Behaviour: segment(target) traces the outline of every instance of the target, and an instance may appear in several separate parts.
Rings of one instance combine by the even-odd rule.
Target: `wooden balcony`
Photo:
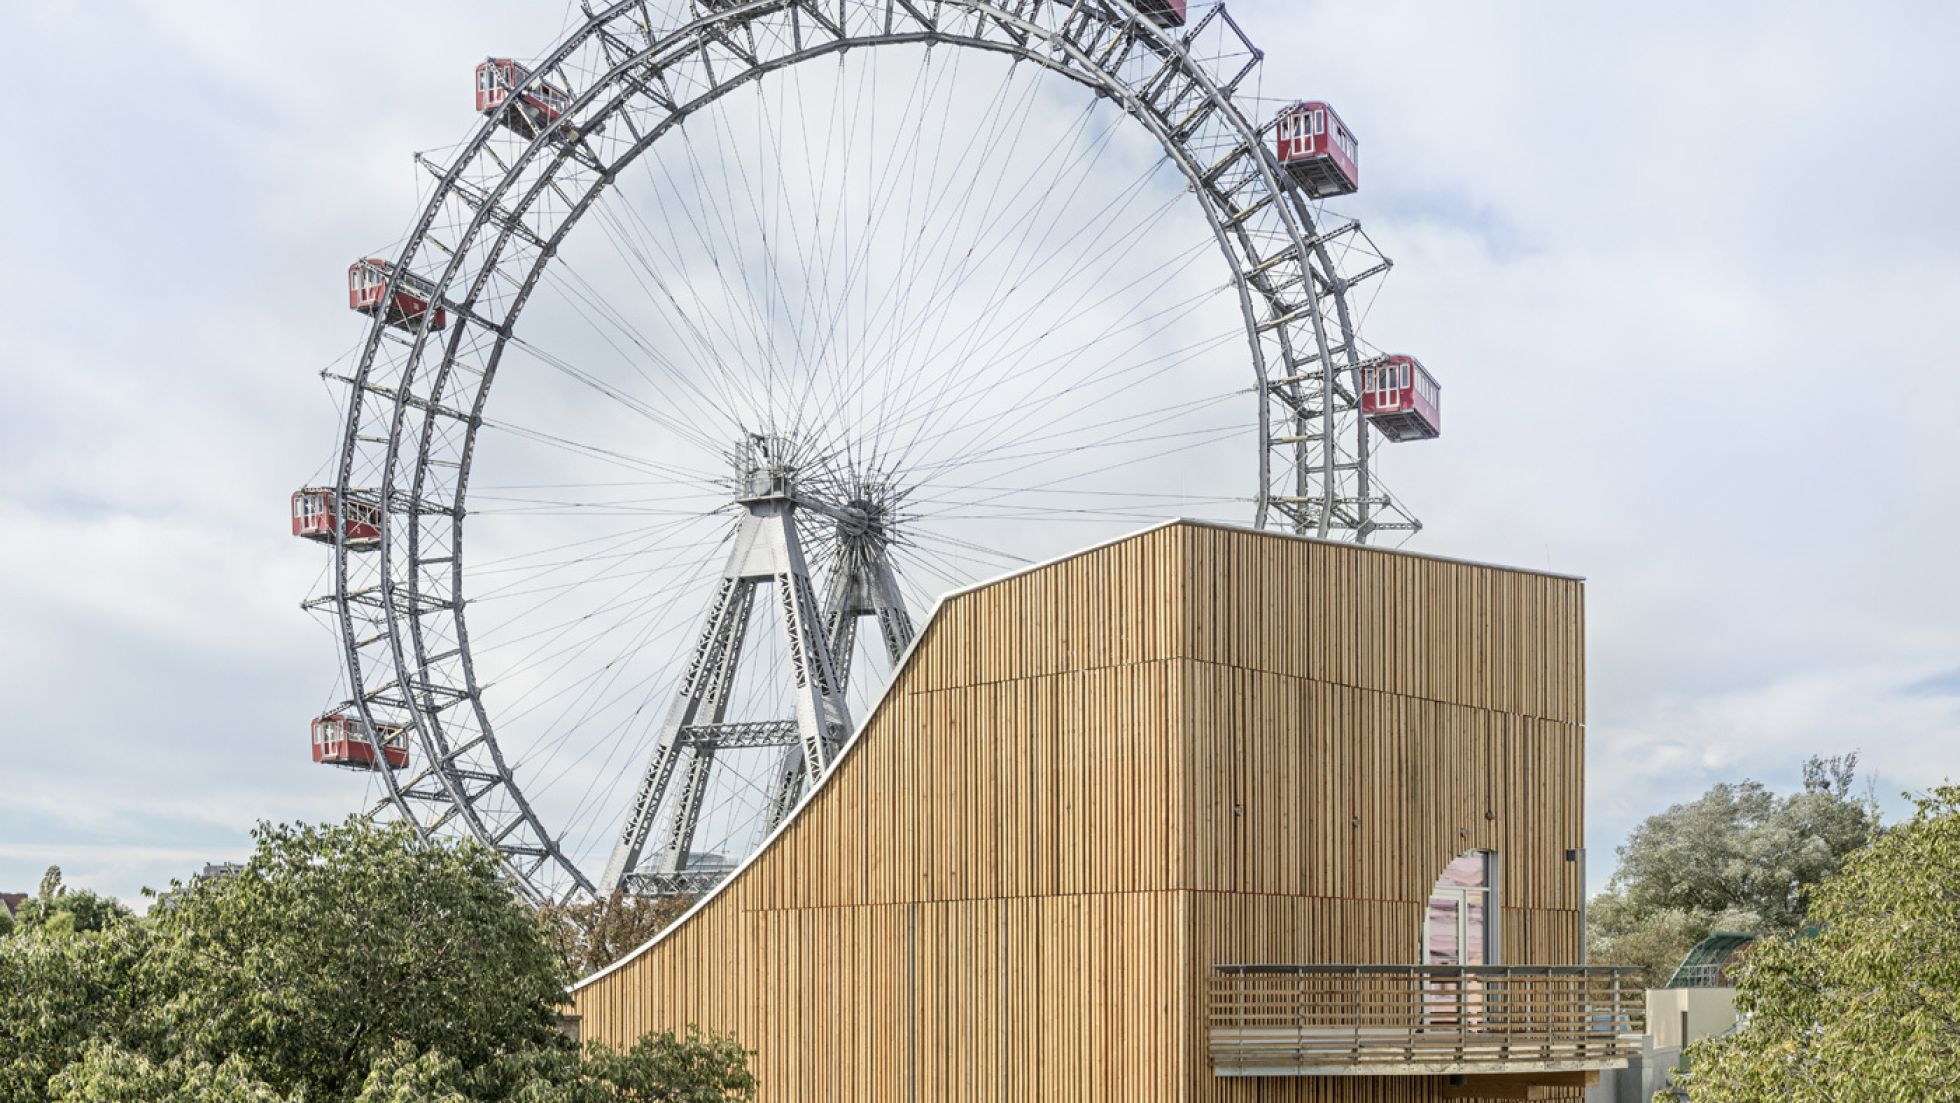
[[[1545,1074],[1551,1082],[1624,1065],[1637,1052],[1643,994],[1625,968],[1592,966],[1225,965],[1213,967],[1208,994],[1209,1052],[1217,1076],[1457,1076]]]

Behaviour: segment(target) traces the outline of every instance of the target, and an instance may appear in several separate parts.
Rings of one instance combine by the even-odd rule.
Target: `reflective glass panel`
[[[1451,965],[1460,964],[1459,924],[1460,901],[1442,897],[1433,897],[1429,902],[1426,929],[1425,963],[1432,965]]]
[[[1488,856],[1482,852],[1471,852],[1455,859],[1446,866],[1438,886],[1471,887],[1488,887]]]

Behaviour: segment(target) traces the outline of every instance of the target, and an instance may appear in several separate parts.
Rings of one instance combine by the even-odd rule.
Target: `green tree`
[[[1807,760],[1802,791],[1781,797],[1755,781],[1717,784],[1694,802],[1674,806],[1644,822],[1618,851],[1619,862],[1608,890],[1590,902],[1587,941],[1593,961],[1642,966],[1642,981],[1650,986],[1664,983],[1690,947],[1715,930],[1736,930],[1763,935],[1790,933],[1804,925],[1814,887],[1841,866],[1845,856],[1868,843],[1880,830],[1875,802],[1853,794],[1856,754]]]
[[[365,1081],[354,1103],[469,1103],[469,1099],[454,1088],[461,1073],[459,1063],[438,1054],[416,1054],[406,1045],[378,1059],[368,1070]]]
[[[139,1003],[130,981],[146,940],[146,924],[131,921],[107,931],[59,935],[37,930],[0,940],[0,1103],[35,1103],[46,1098],[49,1079],[81,1058],[91,1040],[116,1037],[135,1014]]]
[[[1631,902],[1623,895],[1609,891],[1593,899],[1587,918],[1591,959],[1596,962],[1639,967],[1636,983],[1646,988],[1665,984],[1689,949],[1712,931],[1748,926],[1749,920],[1730,915],[1712,918],[1704,913],[1675,908],[1645,909]]]
[[[528,910],[501,882],[492,852],[478,846],[419,846],[409,827],[352,821],[338,826],[260,827],[257,851],[236,876],[193,884],[153,918],[155,944],[144,958],[138,981],[151,998],[143,1027],[187,1055],[214,1062],[237,1055],[277,1090],[340,1099],[357,1093],[369,1064],[401,1043],[472,1065],[508,1048],[551,1044],[565,976]]]
[[[723,1101],[751,1098],[746,1052],[724,1039],[656,1037],[622,1057],[602,1051],[583,1054],[556,1029],[567,972],[534,915],[507,889],[493,853],[472,843],[422,843],[406,827],[350,822],[324,827],[261,826],[255,855],[237,875],[183,887],[146,918],[63,932],[41,927],[0,941],[0,1103],[100,1100],[364,1101],[374,1103],[593,1103],[603,1100]]]
[[[1853,857],[1815,893],[1807,936],[1766,941],[1755,948],[1739,978],[1737,997],[1745,1022],[1736,1032],[1694,1046],[1687,1086],[1695,1103],[1892,1103],[1899,1100],[1960,1100],[1960,787],[1949,786],[1920,801],[1916,816]]]
[[[598,1047],[588,1060],[589,1082],[601,1089],[590,1100],[634,1100],[649,1103],[719,1103],[730,1098],[749,1098],[756,1085],[747,1067],[747,1052],[727,1038],[692,1032],[684,1039],[668,1032],[644,1037],[624,1053]]]
[[[39,930],[55,934],[99,931],[129,918],[133,912],[114,899],[85,890],[69,890],[63,882],[62,872],[58,866],[50,866],[44,874],[35,896],[24,902],[10,929],[16,933]],[[10,933],[7,929],[0,929],[0,934]]]
[[[684,1038],[667,1032],[645,1037],[623,1053],[597,1044],[581,1056],[568,1049],[536,1049],[507,1054],[471,1070],[436,1054],[417,1054],[404,1046],[373,1064],[356,1103],[470,1103],[475,1100],[497,1100],[512,1103],[714,1103],[751,1098],[755,1083],[747,1068],[747,1053],[729,1039],[693,1032]]]
[[[547,937],[572,977],[584,977],[607,967],[655,937],[692,908],[694,896],[644,898],[615,893],[611,896],[540,908],[538,915]]]
[[[161,1064],[104,1043],[93,1043],[86,1048],[80,1058],[57,1075],[49,1087],[49,1098],[56,1103],[288,1103],[289,1097],[281,1096],[249,1074],[240,1060],[232,1060],[216,1066],[174,1058]]]

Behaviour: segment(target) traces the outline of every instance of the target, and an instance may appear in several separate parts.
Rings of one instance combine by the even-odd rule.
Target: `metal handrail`
[[[1403,974],[1414,973],[1450,975],[1499,973],[1509,975],[1545,975],[1624,976],[1639,972],[1642,967],[1605,965],[1503,965],[1469,966],[1404,964],[1246,964],[1219,964],[1211,967],[1214,973],[1254,974]]]
[[[1212,1061],[1221,1074],[1261,1075],[1368,1072],[1420,1074],[1463,1069],[1513,1070],[1606,1068],[1624,1064],[1637,1047],[1630,1036],[1638,1029],[1641,990],[1629,981],[1628,967],[1557,965],[1482,966],[1233,964],[1213,966],[1207,1000]]]

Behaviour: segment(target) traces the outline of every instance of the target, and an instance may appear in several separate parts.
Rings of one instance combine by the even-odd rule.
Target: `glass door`
[[[1425,923],[1423,963],[1428,966],[1479,966],[1493,963],[1495,957],[1494,928],[1491,918],[1494,854],[1472,850],[1449,863],[1429,897]],[[1486,1019],[1482,985],[1469,979],[1438,977],[1427,983],[1425,1017],[1432,1025],[1472,1026]]]

